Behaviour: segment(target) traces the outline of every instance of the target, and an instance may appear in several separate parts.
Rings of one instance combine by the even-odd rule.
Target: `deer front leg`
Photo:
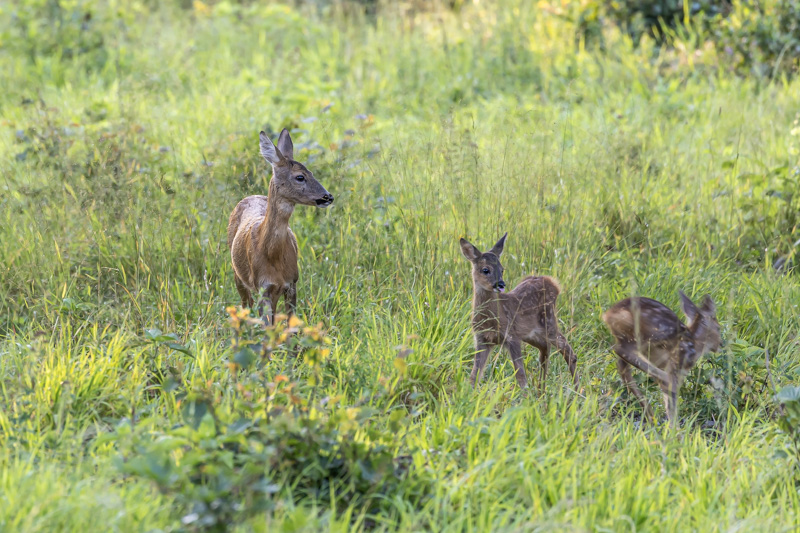
[[[670,425],[674,426],[677,422],[677,412],[679,383],[677,375],[670,376],[670,380],[666,382],[660,382],[667,416]]]
[[[292,282],[286,290],[284,297],[284,302],[287,316],[291,316],[295,314],[296,306],[296,284]]]
[[[520,340],[506,340],[505,346],[511,357],[515,370],[515,375],[517,382],[521,389],[525,389],[527,386],[527,379],[525,374],[522,350]]]
[[[484,374],[486,362],[493,346],[476,337],[475,341],[476,355],[475,353],[474,363],[470,378],[470,381],[473,388],[482,380]]]
[[[613,348],[619,357],[616,360],[618,372],[626,387],[639,401],[643,409],[645,418],[652,422],[653,420],[653,414],[645,397],[636,384],[631,374],[629,363],[619,354],[623,349],[619,344]]]
[[[619,356],[623,358],[626,362],[651,376],[660,382],[665,382],[669,381],[667,373],[654,365],[639,355],[636,343],[627,343],[615,345],[615,350]],[[621,348],[618,351],[617,347]]]
[[[258,308],[258,312],[261,317],[264,324],[266,326],[274,325],[274,317],[276,298],[274,298],[274,286],[270,284],[262,286],[259,296]]]

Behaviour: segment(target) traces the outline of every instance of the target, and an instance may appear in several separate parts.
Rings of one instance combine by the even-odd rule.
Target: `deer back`
[[[510,292],[504,310],[510,324],[510,330],[516,338],[525,339],[547,339],[558,332],[556,321],[556,301],[562,289],[556,279],[546,276],[530,276],[522,280],[514,290]]]

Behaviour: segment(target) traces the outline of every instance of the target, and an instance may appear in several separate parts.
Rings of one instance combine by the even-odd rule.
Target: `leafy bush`
[[[150,429],[148,420],[134,425],[126,421],[100,442],[115,441],[122,447],[118,463],[122,472],[154,481],[160,491],[175,498],[181,509],[181,523],[190,530],[225,531],[230,524],[272,509],[279,498],[289,498],[299,503],[308,498],[345,507],[355,505],[366,515],[390,511],[392,496],[398,495],[413,505],[422,501],[428,489],[423,475],[411,471],[408,457],[397,457],[398,436],[406,415],[403,409],[393,411],[383,428],[363,424],[376,413],[366,408],[339,405],[338,398],[314,398],[322,366],[330,351],[330,340],[319,327],[304,327],[296,317],[289,319],[288,327],[280,324],[266,329],[266,340],[257,339],[263,332],[260,321],[249,317],[248,311],[229,309],[234,336],[229,355],[232,397],[219,399],[210,389],[176,393],[182,405],[183,421],[168,430]],[[301,351],[309,369],[306,386],[281,374],[270,376],[273,353],[286,350]],[[170,344],[172,339],[153,334],[155,341]]]
[[[800,55],[800,3],[796,0],[778,0],[763,2],[738,2],[730,17],[723,23],[714,28],[711,35],[717,46],[729,58],[735,71],[741,74],[753,74],[766,77],[773,77],[780,74],[791,75],[796,74]]]
[[[727,15],[731,8],[731,2],[727,0],[703,0],[699,1],[667,0],[646,1],[642,0],[617,0],[607,3],[607,14],[615,23],[625,29],[637,40],[639,36],[646,33],[663,40],[669,31],[679,26],[688,20],[700,18],[705,26],[709,26],[711,20],[720,15]]]
[[[0,27],[0,40],[4,32],[8,38],[5,43],[16,53],[29,57],[33,60],[54,57],[60,60],[74,61],[78,67],[91,71],[101,71],[112,57],[107,49],[106,34],[114,23],[111,17],[107,17],[101,11],[99,18],[96,7],[87,2],[71,2],[65,3],[46,0],[30,0],[23,2],[15,2],[11,13],[11,24],[6,28]]]

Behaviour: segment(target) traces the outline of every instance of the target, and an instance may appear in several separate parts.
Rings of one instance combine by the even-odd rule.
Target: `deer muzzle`
[[[327,193],[315,201],[315,202],[318,207],[327,207],[333,203],[334,199],[333,195],[329,194],[331,193]]]

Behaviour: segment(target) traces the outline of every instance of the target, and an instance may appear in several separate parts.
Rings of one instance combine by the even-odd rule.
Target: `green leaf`
[[[192,355],[189,349],[185,346],[181,344],[172,342],[166,343],[166,345],[172,349],[176,351],[181,352],[191,357],[192,357]]]
[[[247,419],[239,419],[228,426],[228,434],[237,434],[242,433],[253,425],[252,421]]]
[[[183,415],[191,426],[196,430],[198,429],[204,416],[210,412],[207,401],[202,399],[190,401],[185,403],[183,407]]]
[[[783,450],[778,449],[774,451],[773,455],[773,459],[778,460],[782,460],[788,458],[788,454]]]
[[[782,404],[790,403],[795,402],[800,402],[800,386],[786,386],[778,392],[775,396],[775,401]]]
[[[396,409],[391,412],[388,418],[388,424],[389,428],[393,433],[397,433],[402,427],[401,422],[405,419],[406,415],[405,411],[402,409]]]
[[[355,417],[356,421],[362,422],[377,414],[379,410],[369,407],[361,407]]]
[[[145,337],[149,340],[153,341],[157,341],[157,338],[161,336],[162,334],[161,330],[157,329],[153,328],[155,329],[146,329],[145,332]]]
[[[374,470],[372,465],[370,461],[365,459],[359,459],[357,463],[361,472],[361,478],[371,483],[375,483],[379,480],[381,476]]]
[[[256,359],[256,356],[252,350],[248,347],[244,347],[233,356],[233,360],[240,368],[245,369],[249,367]]]

